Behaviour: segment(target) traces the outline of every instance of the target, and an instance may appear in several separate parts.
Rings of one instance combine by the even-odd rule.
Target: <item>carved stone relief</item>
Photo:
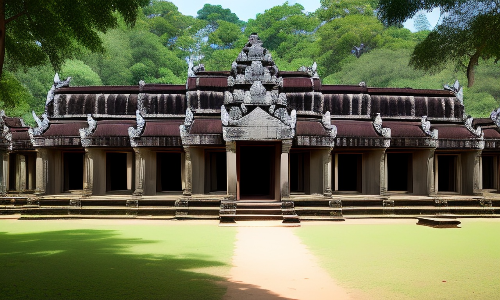
[[[91,114],[87,114],[87,122],[89,126],[88,128],[83,128],[79,129],[79,131],[81,139],[81,143],[83,147],[87,147],[91,145],[91,142],[90,137],[95,131],[97,127],[97,123],[98,122],[93,119]]]

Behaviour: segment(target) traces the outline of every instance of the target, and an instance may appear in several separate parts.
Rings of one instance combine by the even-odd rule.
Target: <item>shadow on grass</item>
[[[180,257],[169,255],[167,248],[164,255],[134,253],[130,251],[130,246],[147,243],[156,243],[148,240],[122,238],[116,232],[109,230],[65,230],[36,233],[10,234],[0,233],[0,298],[5,299],[221,299],[230,284],[234,288],[233,283],[224,283],[225,278],[191,270],[209,267],[222,267],[225,263],[206,259],[201,255],[184,255]],[[186,252],[195,252],[197,249],[186,249]],[[260,289],[260,295],[268,292]]]

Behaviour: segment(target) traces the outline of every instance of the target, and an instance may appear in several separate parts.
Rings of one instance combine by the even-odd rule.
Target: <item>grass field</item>
[[[230,267],[236,230],[231,228],[220,229],[215,222],[192,224],[169,222],[126,221],[108,220],[30,221],[0,220],[0,299],[220,299],[227,289],[219,282],[224,280]]]
[[[366,224],[349,221],[345,224],[301,226],[294,231],[318,258],[322,264],[338,282],[362,298],[371,299],[500,299],[500,220],[488,219],[462,219],[462,228],[439,229],[415,225],[415,221],[410,220],[401,224],[390,224],[378,222]]]

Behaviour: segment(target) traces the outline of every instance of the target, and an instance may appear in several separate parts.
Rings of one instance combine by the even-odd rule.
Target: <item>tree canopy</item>
[[[77,49],[82,46],[93,51],[102,51],[103,47],[98,32],[104,32],[117,25],[117,12],[122,16],[125,23],[131,25],[135,22],[138,9],[142,6],[148,4],[148,0],[112,0],[102,1],[98,0],[78,1],[54,0],[0,0],[0,76],[3,69],[4,60],[6,54],[10,64],[30,67],[44,64],[48,60],[55,69],[59,69],[65,59],[73,57]]]
[[[477,0],[457,0],[453,1],[447,0],[380,0],[378,8],[379,17],[389,24],[398,24],[412,17],[422,9],[427,10],[440,7],[442,16],[442,23],[431,32],[428,37],[416,46],[410,62],[414,67],[425,70],[432,71],[440,70],[451,62],[455,64],[458,68],[466,71],[468,87],[473,87],[475,80],[475,69],[481,59],[500,59],[500,48],[498,44],[500,37],[500,2],[496,0],[485,1]]]

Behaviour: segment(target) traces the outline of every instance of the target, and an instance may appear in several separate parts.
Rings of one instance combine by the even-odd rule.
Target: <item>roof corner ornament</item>
[[[195,75],[196,75],[200,72],[205,71],[205,67],[204,64],[199,64],[196,66],[194,66],[191,68],[194,74]]]
[[[336,137],[337,133],[337,128],[335,125],[331,124],[331,115],[329,111],[327,111],[322,117],[322,124],[325,129],[329,131],[330,131],[330,136],[334,138]]]
[[[473,126],[473,117],[469,116],[468,116],[465,121],[464,123],[466,128],[474,135],[478,138],[483,139],[484,137],[484,132],[483,132],[481,127],[479,126],[478,125],[475,129]]]
[[[319,78],[319,76],[317,72],[317,64],[315,61],[310,67],[302,66],[297,70],[300,72],[304,72],[308,73],[309,76],[313,78]]]
[[[445,90],[448,90],[454,93],[457,99],[463,104],[463,89],[460,85],[458,80],[457,79],[453,85],[454,86],[448,86],[450,85],[446,84],[443,86]]]
[[[32,114],[34,119],[37,124],[37,127],[32,130],[33,134],[35,135],[39,135],[43,134],[48,128],[49,126],[49,120],[46,113],[41,114],[42,120],[38,117],[34,111],[32,111]]]
[[[58,73],[56,73],[54,77],[54,81],[52,86],[47,95],[46,104],[46,105],[53,101],[54,99],[55,94],[55,90],[60,88],[63,87],[69,87],[70,82],[72,78],[73,77],[68,77],[64,80],[60,80]]]
[[[90,137],[95,131],[97,127],[97,123],[98,122],[93,119],[91,114],[87,114],[87,122],[89,126],[88,128],[80,128],[79,130],[81,141],[81,143],[83,147],[87,147],[91,145],[91,142]]]
[[[179,126],[181,138],[182,139],[188,136],[191,129],[191,127],[194,122],[194,116],[192,110],[188,107],[186,110],[186,114],[185,118],[184,123]]]
[[[132,147],[137,147],[137,143],[134,139],[140,138],[144,131],[145,125],[145,121],[141,114],[140,109],[136,110],[136,120],[137,124],[136,128],[132,127],[129,127],[128,130],[130,141]]]
[[[383,128],[382,125],[382,119],[379,112],[377,114],[373,122],[373,126],[376,132],[381,136],[385,138],[391,138],[391,129],[389,128]]]
[[[438,139],[438,130],[436,129],[431,130],[431,125],[430,121],[427,120],[427,116],[422,116],[421,121],[421,127],[423,131],[425,134],[433,139]]]
[[[499,128],[500,130],[500,108],[493,110],[490,115],[491,120],[494,122],[498,129]]]
[[[4,117],[6,117],[5,112],[4,110],[0,110],[0,124],[2,132],[1,133],[2,137],[8,142],[9,146],[9,150],[12,150],[13,148],[12,137],[12,133],[10,133],[10,131],[9,127],[5,124]]]

